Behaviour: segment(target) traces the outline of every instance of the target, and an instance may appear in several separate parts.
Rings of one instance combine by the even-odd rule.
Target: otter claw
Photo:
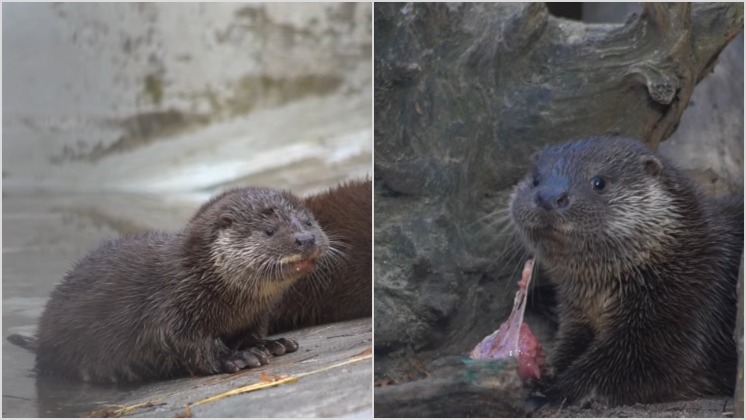
[[[284,354],[297,351],[299,345],[294,340],[283,338],[275,340],[264,340],[263,344],[270,353],[275,356],[284,355]]]
[[[256,368],[269,363],[270,359],[270,355],[264,348],[249,348],[249,349],[235,353],[227,357],[227,359],[223,361],[222,365],[224,373],[235,373],[244,368]]]
[[[222,368],[225,373],[235,373],[239,371],[242,367],[241,365],[242,363],[240,359],[233,359],[231,360],[224,360],[222,363]]]
[[[268,364],[270,360],[270,353],[262,346],[259,346],[250,348],[243,352],[247,353],[257,361],[258,365],[252,365],[252,367],[257,367]]]
[[[297,351],[299,347],[298,343],[294,340],[285,338],[281,338],[276,341],[278,341],[283,345],[288,353]]]
[[[272,356],[277,356],[297,351],[299,345],[293,340],[283,338],[275,340],[264,340],[259,344],[245,349],[241,351],[237,351],[225,356],[225,358],[222,362],[222,368],[225,373],[235,373],[244,368],[255,368],[260,367],[269,363]]]

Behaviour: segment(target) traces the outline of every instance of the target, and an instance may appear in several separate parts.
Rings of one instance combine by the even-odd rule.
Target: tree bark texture
[[[696,84],[712,71],[721,50],[743,30],[743,3],[645,3],[643,13],[620,24],[588,24],[551,17],[543,3],[393,4],[376,3],[374,12],[375,84],[375,326],[376,376],[391,378],[397,369],[405,369],[408,356],[430,359],[449,354],[465,354],[508,316],[522,264],[519,243],[505,241],[499,234],[512,187],[525,173],[531,154],[547,144],[602,134],[616,134],[637,138],[655,147],[674,132]]]
[[[375,397],[375,416],[380,417],[521,417],[526,415],[523,386],[517,374],[517,365],[514,360],[498,361],[471,360],[460,357],[449,357],[435,361],[427,378],[397,386],[390,386],[379,389]]]

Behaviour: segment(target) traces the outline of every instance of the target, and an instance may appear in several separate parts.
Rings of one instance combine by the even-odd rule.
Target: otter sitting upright
[[[327,253],[328,239],[302,201],[290,193],[258,188],[241,188],[218,196],[180,231],[172,234],[151,233],[129,236],[107,242],[84,257],[54,290],[41,317],[38,333],[37,368],[41,373],[54,372],[92,382],[128,382],[190,374],[208,374],[231,372],[268,363],[269,357],[297,350],[297,343],[289,339],[264,340],[272,308],[294,281],[314,271],[315,261]]]
[[[725,394],[733,392],[737,362],[734,335],[736,307],[736,286],[743,244],[743,201],[740,197],[720,200],[708,199],[668,161],[637,141],[622,138],[600,137],[548,147],[538,154],[530,172],[517,187],[511,202],[511,217],[522,238],[557,289],[559,326],[550,363],[554,375],[546,392],[550,399],[580,403],[596,401],[612,404],[648,403],[714,394]]]

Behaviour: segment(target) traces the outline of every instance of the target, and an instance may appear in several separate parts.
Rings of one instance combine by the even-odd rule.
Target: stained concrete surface
[[[125,417],[173,417],[187,415],[197,417],[372,417],[371,392],[371,349],[372,343],[370,319],[362,319],[299,330],[283,335],[298,340],[300,347],[297,352],[274,358],[270,364],[257,369],[243,371],[236,374],[177,379],[130,387],[98,386],[88,385],[56,378],[40,378],[36,385],[40,395],[38,416],[110,416],[121,415]],[[210,402],[205,399],[251,384],[265,384],[266,388],[230,396]],[[267,387],[271,381],[290,381]]]
[[[208,187],[302,159],[320,159],[332,166],[356,149],[340,148],[333,153],[319,153],[332,143],[353,145],[346,137],[358,130],[371,130],[371,4],[311,3],[304,4],[236,3],[4,3],[3,9],[3,190],[91,191],[174,191]],[[207,145],[230,155],[222,161],[202,161]],[[264,153],[278,142],[286,147],[282,155]]]
[[[270,365],[235,375],[222,375],[213,379],[190,379],[167,386],[155,385],[132,394],[124,404],[129,405],[159,396],[165,390],[167,394],[162,402],[151,408],[132,413],[137,417],[172,417],[184,412],[186,405],[248,384],[263,383],[263,374],[270,378],[279,375],[285,377],[298,377],[297,382],[281,384],[275,387],[238,395],[214,402],[191,407],[191,415],[199,417],[372,417],[372,331],[370,318],[298,330],[284,335],[295,339],[302,345],[298,352],[275,358]]]

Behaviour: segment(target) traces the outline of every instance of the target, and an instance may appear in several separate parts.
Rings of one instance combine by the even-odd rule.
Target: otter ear
[[[663,164],[659,158],[653,155],[643,155],[641,159],[643,167],[648,174],[654,177],[659,176],[663,171]]]

